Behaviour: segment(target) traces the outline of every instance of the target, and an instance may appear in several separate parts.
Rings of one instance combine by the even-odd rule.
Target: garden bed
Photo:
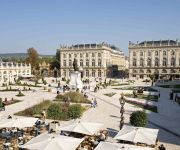
[[[111,84],[111,86],[119,86],[130,85],[129,83],[121,83],[117,84]]]
[[[149,95],[139,94],[135,95],[138,97],[134,97],[134,95],[132,94],[125,94],[126,97],[133,98],[137,98],[151,101],[156,101],[157,103],[158,99],[158,96],[156,95]]]
[[[144,109],[149,110],[153,112],[158,113],[157,106],[150,105],[142,103],[139,102],[126,99],[125,100],[126,102],[130,104],[132,104],[136,106]]]
[[[41,114],[43,110],[45,110],[47,115],[46,119],[61,120],[67,120],[79,118],[87,108],[86,107],[82,107],[80,104],[76,104],[70,105],[64,103],[64,104],[56,102],[48,101],[44,101],[38,104],[24,110],[16,113],[15,115],[22,116],[33,117],[38,116],[42,116]]]
[[[6,106],[20,102],[21,102],[21,100],[13,99],[15,100],[11,100],[6,102],[5,101],[3,102],[5,105]]]
[[[117,93],[110,92],[112,93],[110,93],[103,94],[109,97],[111,97],[115,95]]]
[[[90,103],[90,101],[86,98],[85,98],[83,94],[78,92],[69,92],[62,95],[62,94],[57,95],[55,100],[54,101],[64,102],[69,100],[70,103]]]

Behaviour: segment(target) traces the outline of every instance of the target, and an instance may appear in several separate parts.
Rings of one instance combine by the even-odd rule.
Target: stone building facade
[[[139,43],[134,44],[136,43],[129,42],[129,58],[130,62],[129,67],[129,77],[140,78],[146,78],[150,76],[151,75],[155,75],[156,78],[164,78],[177,77],[180,75],[180,44],[177,39],[176,41],[172,40],[161,40],[159,41],[146,41]]]
[[[8,62],[0,62],[0,83],[3,83],[14,82],[14,79],[16,79],[21,76],[31,76],[31,65],[29,64],[18,63]]]
[[[60,71],[61,77],[69,78],[70,74],[73,70],[73,64],[74,58],[76,58],[78,63],[78,67],[83,69],[82,70],[82,76],[85,78],[92,78],[90,77],[97,78],[105,78],[112,75],[113,66],[116,66],[116,70],[122,70],[124,69],[126,64],[125,61],[125,57],[122,51],[120,51],[117,47],[103,43],[101,44],[81,44],[69,46],[61,46],[59,50],[60,50]]]

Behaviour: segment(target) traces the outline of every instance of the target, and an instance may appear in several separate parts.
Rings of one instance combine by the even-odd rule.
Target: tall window
[[[133,59],[133,66],[136,66],[136,59]]]
[[[163,51],[163,56],[166,56],[166,51]]]
[[[71,58],[71,54],[69,54],[69,58]]]
[[[101,66],[101,59],[98,59],[98,66]]]
[[[66,70],[63,70],[63,75],[66,76]]]
[[[136,56],[136,52],[133,52],[133,56]]]
[[[81,52],[80,55],[81,59],[83,56]]]
[[[98,77],[101,77],[101,70],[98,70]]]
[[[140,66],[144,66],[144,61],[141,57],[140,62]]]
[[[175,66],[175,58],[171,58],[171,66]]]
[[[63,54],[63,57],[66,58],[66,54]]]
[[[86,66],[89,66],[89,60],[87,58],[86,62]]]
[[[92,70],[92,77],[95,77],[95,70]]]
[[[95,55],[96,54],[92,53],[92,57],[95,57]]]
[[[83,60],[81,58],[80,62],[80,66],[83,67]]]
[[[66,66],[66,60],[63,61],[63,66]]]
[[[92,66],[95,66],[95,59],[92,59]]]
[[[148,56],[151,56],[151,52],[149,50],[148,52]]]
[[[175,55],[175,51],[173,49],[171,52],[172,57],[173,56]]]
[[[101,57],[101,53],[98,53],[98,57]]]
[[[159,66],[159,59],[157,58],[155,58],[155,66]]]
[[[143,56],[143,52],[140,52],[140,56]]]
[[[69,65],[71,68],[72,64],[72,60],[69,60]]]
[[[155,56],[158,56],[158,51],[155,51]]]
[[[86,70],[86,77],[89,77],[89,70]]]
[[[163,66],[167,66],[167,59],[165,58],[163,58]]]
[[[86,53],[86,57],[88,57],[88,53]]]
[[[147,66],[151,66],[151,59],[149,57],[147,60]]]

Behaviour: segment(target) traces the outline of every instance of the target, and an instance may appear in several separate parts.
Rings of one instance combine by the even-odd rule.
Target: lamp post
[[[124,116],[123,116],[125,111],[124,107],[125,103],[124,95],[125,94],[121,93],[121,97],[119,98],[120,106],[121,106],[120,109],[120,125],[119,126],[120,130],[121,130],[124,124],[124,120],[125,120]]]

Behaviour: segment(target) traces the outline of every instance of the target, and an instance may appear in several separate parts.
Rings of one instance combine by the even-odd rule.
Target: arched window
[[[69,60],[69,65],[71,68],[72,64],[72,60]]]
[[[98,66],[101,66],[101,59],[98,59]]]
[[[141,57],[140,62],[140,66],[144,66],[144,61]]]
[[[101,70],[98,70],[98,77],[101,77]]]
[[[136,73],[137,73],[137,70],[134,70],[131,72]]]
[[[92,59],[92,66],[95,66],[95,59]]]
[[[81,58],[80,62],[80,66],[83,67],[83,60]]]
[[[157,58],[155,58],[155,66],[159,66],[159,59]]]
[[[143,56],[143,52],[140,52],[140,56]]]
[[[173,68],[172,70],[171,68],[170,73],[176,73],[176,72]]]
[[[63,66],[66,66],[66,60],[63,60]]]
[[[158,51],[155,51],[155,56],[158,56]]]
[[[133,52],[133,56],[136,56],[136,52]]]
[[[92,77],[95,77],[95,70],[92,70]]]
[[[171,58],[171,66],[175,66],[175,58]]]
[[[144,73],[144,70],[140,69],[139,73]]]
[[[133,62],[133,66],[136,66],[136,59],[134,57]]]
[[[89,77],[89,70],[86,70],[86,77]]]
[[[171,52],[172,57],[173,56],[175,55],[175,51],[173,49]]]
[[[167,59],[165,58],[163,58],[163,66],[167,66]]]
[[[157,69],[153,72],[156,74],[159,74],[159,71]]]
[[[63,54],[63,57],[66,58],[66,54]]]
[[[163,51],[163,56],[166,56],[166,51]]]
[[[149,57],[147,60],[147,66],[151,66],[151,59]]]
[[[166,73],[168,72],[164,69],[163,68],[162,73]]]
[[[86,66],[89,66],[89,60],[87,58],[86,62]]]
[[[149,70],[148,68],[147,73],[150,74],[151,72],[150,68]]]

